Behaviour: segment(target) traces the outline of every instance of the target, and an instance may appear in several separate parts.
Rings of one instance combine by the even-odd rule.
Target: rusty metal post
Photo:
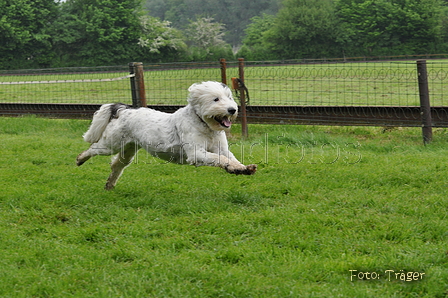
[[[239,78],[242,84],[239,89],[240,95],[241,120],[242,130],[242,136],[245,140],[248,136],[247,117],[246,106],[246,102],[245,89],[243,88],[244,84],[244,58],[238,58],[239,76]]]
[[[422,123],[422,127],[423,141],[425,145],[430,143],[432,140],[432,125],[431,110],[429,92],[427,71],[426,60],[417,60],[417,66],[418,80],[420,103],[420,108]]]
[[[134,108],[141,107],[147,107],[144,79],[143,68],[143,63],[139,62],[129,62],[129,68],[130,74],[134,74],[134,77],[130,78],[132,98],[132,104]]]
[[[128,64],[129,66],[129,73],[134,76],[130,77],[130,84],[132,100],[132,105],[134,108],[137,107],[138,99],[138,97],[135,84],[135,73],[134,63],[132,62]]]
[[[227,85],[226,67],[226,59],[222,58],[220,59],[221,71],[221,81],[222,83]]]

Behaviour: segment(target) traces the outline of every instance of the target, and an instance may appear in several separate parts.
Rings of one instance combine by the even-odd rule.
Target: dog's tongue
[[[227,117],[226,117],[225,116],[222,120],[222,123],[225,125],[223,126],[230,127],[232,123]]]

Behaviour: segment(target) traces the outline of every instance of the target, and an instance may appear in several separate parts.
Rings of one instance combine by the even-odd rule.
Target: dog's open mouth
[[[232,122],[230,120],[227,116],[221,117],[216,116],[215,118],[214,116],[214,120],[216,121],[222,126],[226,128],[229,128],[231,126]]]

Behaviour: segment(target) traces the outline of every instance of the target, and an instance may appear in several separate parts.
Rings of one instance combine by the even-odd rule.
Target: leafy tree
[[[337,4],[339,17],[343,23],[343,27],[347,33],[349,42],[347,45],[352,51],[366,55],[416,54],[431,52],[434,48],[435,44],[440,42],[441,34],[440,30],[441,18],[441,0],[397,0],[393,1],[387,0],[338,0]]]
[[[269,50],[267,46],[268,42],[267,40],[266,33],[270,30],[274,23],[276,18],[274,15],[262,14],[262,15],[251,18],[251,23],[247,27],[245,31],[245,36],[243,40],[243,45],[238,54],[239,57],[243,57],[248,60],[263,60],[276,59],[276,58],[272,51]]]
[[[58,51],[58,56],[63,58],[67,61],[61,61],[62,64],[69,63],[85,65],[110,65],[124,62],[129,60],[129,53],[136,44],[140,34],[140,23],[139,16],[140,4],[139,0],[68,0],[64,3],[61,3],[61,14],[53,27],[55,47]]]
[[[263,34],[267,48],[284,59],[297,58],[333,57],[343,55],[342,51],[339,47],[339,41],[344,39],[344,33],[340,30],[339,21],[336,15],[334,1],[332,0],[284,0],[274,22],[273,27]]]
[[[160,19],[145,15],[147,16],[141,16],[140,19],[142,30],[142,34],[139,38],[138,44],[143,48],[147,48],[151,54],[152,53],[161,54],[162,52],[171,50],[176,51],[185,51],[186,45],[182,38],[181,32],[171,27],[169,21],[161,21]]]
[[[440,43],[437,44],[436,51],[439,53],[443,53],[448,51],[448,2],[444,1],[441,8],[440,13],[441,22],[440,23]]]
[[[54,43],[54,48],[59,58],[59,65],[69,66],[74,65],[104,65],[123,64],[136,60],[148,62],[153,62],[162,60],[169,61],[179,56],[186,48],[179,31],[170,27],[169,22],[163,22],[155,18],[144,15],[141,0],[68,0],[61,4],[60,14],[53,27]]]
[[[220,23],[213,22],[213,18],[209,17],[199,18],[195,21],[191,21],[189,25],[185,31],[187,42],[190,46],[191,59],[198,60],[215,60],[219,58],[226,57],[231,51],[230,47],[223,39],[225,25]]]
[[[145,7],[150,15],[157,17],[163,20],[169,20],[175,28],[184,29],[188,26],[191,20],[201,16],[212,17],[219,23],[225,24],[226,28],[226,33],[223,39],[228,43],[232,45],[239,45],[244,35],[244,30],[250,22],[250,18],[260,15],[263,13],[274,14],[278,11],[278,0],[253,0],[249,1],[233,0],[146,0]]]
[[[38,67],[47,65],[52,57],[51,52],[51,36],[47,31],[47,26],[50,21],[55,18],[57,11],[56,3],[52,0],[0,0],[0,10],[2,14],[0,17],[0,39],[1,43],[0,50],[0,68]]]
[[[225,41],[223,40],[224,32],[223,32],[225,27],[224,24],[213,22],[213,18],[209,17],[204,18],[199,18],[195,21],[191,21],[191,22],[187,29],[185,30],[187,37],[191,44],[200,48],[206,50],[211,47],[220,46],[225,46]]]
[[[298,58],[355,56],[390,55],[433,53],[440,51],[445,51],[448,47],[448,22],[444,21],[448,13],[447,1],[433,0],[283,0],[282,5],[273,22],[259,18],[252,19],[252,24],[247,27],[242,53],[248,56],[264,59],[274,56],[281,59]]]

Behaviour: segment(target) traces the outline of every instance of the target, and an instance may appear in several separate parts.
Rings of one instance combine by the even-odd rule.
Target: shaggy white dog
[[[142,147],[154,156],[175,163],[187,163],[198,166],[204,165],[224,168],[228,173],[250,175],[256,173],[257,165],[246,166],[239,162],[229,150],[225,133],[230,127],[237,114],[237,105],[232,96],[231,90],[224,84],[210,81],[199,84],[193,84],[189,89],[188,105],[171,114],[162,112],[147,108],[133,109],[123,104],[105,104],[95,113],[90,128],[84,135],[84,140],[92,144],[89,149],[78,155],[77,162],[78,167],[95,155],[109,155],[116,154],[111,163],[111,173],[105,186],[107,190],[113,189],[125,167],[131,163],[136,153]]]

